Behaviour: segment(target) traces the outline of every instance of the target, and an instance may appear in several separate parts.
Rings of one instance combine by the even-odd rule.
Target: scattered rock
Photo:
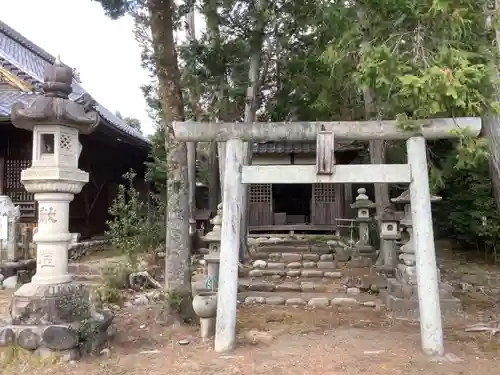
[[[15,334],[13,330],[11,328],[5,327],[0,330],[0,346],[7,346],[13,344],[15,341]]]
[[[326,307],[329,305],[329,301],[328,298],[324,297],[320,297],[316,298],[313,298],[309,300],[308,305],[312,307]]]
[[[266,268],[267,264],[268,263],[263,260],[255,260],[252,265],[253,265],[253,267],[262,269],[265,268]]]
[[[348,287],[346,292],[347,294],[356,295],[361,293],[360,289],[355,287],[350,287],[349,289]]]
[[[50,326],[43,332],[42,337],[44,343],[49,349],[56,350],[68,350],[77,347],[79,339],[77,333],[64,326]]]
[[[142,306],[150,304],[148,299],[145,295],[141,294],[139,295],[138,295],[134,298],[133,305],[138,306]]]
[[[111,354],[111,352],[109,348],[105,348],[100,351],[100,355],[107,357],[109,357]]]
[[[35,350],[39,347],[41,343],[41,339],[40,335],[39,335],[31,330],[32,329],[26,328],[28,329],[23,329],[19,334],[17,338],[17,341],[18,345],[25,349],[30,350]]]
[[[246,340],[255,345],[260,343],[267,344],[271,343],[271,341],[275,338],[268,332],[261,331],[255,330],[251,330],[244,333],[244,336]]]
[[[284,305],[286,301],[285,298],[284,298],[280,296],[271,296],[266,298],[266,304],[271,305]]]
[[[360,304],[364,305],[362,306],[372,307],[376,307],[377,305],[375,301],[367,301]]]

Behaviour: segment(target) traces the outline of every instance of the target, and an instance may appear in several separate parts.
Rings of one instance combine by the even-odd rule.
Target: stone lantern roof
[[[399,196],[395,198],[391,198],[391,202],[396,203],[407,204],[411,203],[410,192],[409,188],[405,190]],[[442,197],[433,195],[431,193],[430,200],[432,202],[442,201]]]
[[[41,125],[61,125],[77,129],[82,134],[89,134],[96,128],[99,123],[99,116],[97,112],[94,108],[95,103],[91,97],[87,96],[83,104],[78,103],[69,99],[69,96],[72,92],[72,87],[73,73],[72,69],[63,65],[58,58],[53,65],[48,65],[44,72],[43,95],[36,95],[31,97],[24,102],[17,102],[12,107],[11,118],[12,122],[16,127],[32,131],[34,126]]]

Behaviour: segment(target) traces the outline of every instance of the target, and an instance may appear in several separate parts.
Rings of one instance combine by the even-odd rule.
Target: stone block
[[[38,333],[29,328],[25,328],[19,332],[19,334],[17,338],[17,344],[22,348],[28,350],[36,350],[40,345],[42,341],[42,339]]]
[[[289,270],[286,272],[286,276],[291,277],[299,277],[301,274],[301,270]]]
[[[343,274],[341,272],[337,272],[333,271],[334,272],[324,272],[324,273],[323,277],[331,279],[339,279],[343,277]]]
[[[303,262],[302,267],[305,268],[310,269],[315,268],[317,267],[316,262],[312,262],[308,261],[307,262]]]
[[[270,269],[275,269],[284,270],[286,266],[285,263],[281,263],[268,262],[267,264],[267,268]]]
[[[324,272],[325,271],[314,269],[305,269],[301,271],[301,276],[304,277],[309,277],[314,278],[312,277],[317,277],[319,278],[323,276]]]
[[[336,269],[336,263],[332,261],[320,261],[315,264],[317,264],[317,268],[322,269],[328,269],[333,270],[331,269]]]
[[[311,251],[312,253],[321,254],[326,254],[330,253],[330,250],[328,246],[313,246],[311,247]]]
[[[282,262],[286,263],[301,262],[303,257],[302,258],[302,254],[296,253],[282,253],[281,260]]]
[[[410,319],[419,320],[419,312],[418,299],[414,298],[409,299],[394,297],[387,293],[386,302],[387,309],[391,312],[393,317],[396,318]],[[462,317],[463,313],[460,300],[456,298],[448,298],[446,299],[440,299],[441,315],[446,318]]]
[[[254,260],[268,260],[268,253],[260,252],[258,252],[253,254],[252,253],[251,258]]]
[[[371,267],[372,263],[371,259],[370,258],[362,257],[358,257],[360,258],[351,259],[348,263],[348,267],[354,268],[358,268]]]
[[[275,289],[276,291],[289,292],[296,291],[300,292],[301,291],[301,287],[300,284],[291,282],[286,282],[276,285]]]
[[[320,260],[323,261],[333,261],[334,259],[334,255],[332,254],[323,254],[320,256]]]
[[[357,305],[360,303],[355,298],[347,297],[336,297],[331,300],[331,304],[334,305]]]
[[[287,268],[292,269],[298,269],[302,267],[302,263],[298,262],[294,262],[287,264]]]
[[[9,327],[4,327],[0,329],[0,346],[7,346],[11,345],[15,342],[16,336],[14,331]]]
[[[265,302],[265,298],[260,296],[248,296],[250,297],[246,297],[244,301],[245,304],[264,304]]]
[[[63,326],[50,326],[43,332],[42,339],[46,347],[53,350],[59,350],[57,351],[68,350],[77,347],[79,342],[79,337],[75,331]]]
[[[254,270],[250,270],[248,274],[250,278],[251,277],[262,277],[263,275],[263,274],[262,270],[258,269],[252,269]]]
[[[301,298],[291,298],[287,299],[285,304],[288,306],[302,306],[306,305],[306,301]]]
[[[319,260],[320,256],[320,254],[310,253],[308,254],[303,254],[303,261],[316,262]]]
[[[282,253],[269,253],[268,257],[268,261],[273,262],[279,262],[281,261]]]
[[[316,298],[311,298],[308,303],[308,306],[319,308],[322,307],[328,307],[330,302],[328,298],[324,297],[320,297]]]
[[[272,283],[266,282],[262,281],[264,282],[253,282],[249,284],[247,290],[252,291],[272,292],[275,290],[275,285]]]
[[[270,269],[266,269],[262,270],[262,275],[265,276],[270,276],[277,275],[281,277],[283,277],[287,274],[286,273],[284,270]]]
[[[284,305],[286,301],[284,297],[280,296],[271,296],[266,298],[266,304],[271,305]]]

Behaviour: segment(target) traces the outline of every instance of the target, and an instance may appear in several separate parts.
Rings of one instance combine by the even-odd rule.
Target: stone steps
[[[346,287],[339,281],[336,282],[331,280],[326,281],[319,279],[312,280],[302,279],[279,281],[244,279],[240,279],[238,285],[238,291],[243,292],[249,291],[266,292],[329,292],[334,293],[346,291]]]
[[[264,258],[264,254],[277,253],[283,253],[314,254],[322,255],[323,254],[329,254],[330,250],[328,246],[302,245],[263,245],[254,247],[253,254],[261,254]]]
[[[307,292],[309,293],[299,292],[258,292],[242,292],[238,293],[238,302],[246,304],[259,304],[297,306],[322,307],[324,308],[332,306],[363,306],[369,308],[381,308],[383,305],[379,299],[375,296],[366,294],[350,295],[343,293]]]

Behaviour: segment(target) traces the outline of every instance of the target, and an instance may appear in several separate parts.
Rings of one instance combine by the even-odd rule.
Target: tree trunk
[[[488,113],[483,120],[483,135],[488,139],[490,155],[489,166],[489,172],[493,187],[493,194],[496,202],[497,210],[500,214],[500,116],[494,113]],[[500,28],[495,26],[495,41],[498,49],[500,49]],[[492,16],[493,12],[487,10],[487,12],[492,14],[487,14],[486,21],[488,27],[492,26]],[[500,8],[500,0],[496,0],[494,12],[497,12]],[[500,88],[496,86],[496,91],[497,101],[500,101]]]
[[[255,0],[255,28],[253,31],[253,37],[250,41],[251,45],[251,54],[249,63],[248,80],[248,86],[246,92],[244,120],[247,124],[255,121],[256,113],[256,102],[257,92],[259,88],[260,80],[260,72],[263,42],[266,23],[263,12],[266,8],[266,0]],[[244,185],[241,213],[241,229],[240,252],[240,260],[243,261],[248,253],[247,239],[248,231],[248,185]],[[244,164],[249,165],[251,161],[252,152],[250,143],[245,141],[244,158]]]
[[[160,97],[165,124],[165,137],[166,147],[169,151],[167,155],[167,192],[165,286],[168,292],[180,296],[181,300],[180,310],[184,317],[193,317],[191,299],[190,243],[189,230],[189,213],[187,153],[186,144],[176,140],[172,126],[172,121],[184,121],[184,111],[180,80],[180,74],[177,62],[177,56],[174,42],[172,12],[173,0],[147,0],[147,4],[151,18],[150,23],[155,61],[159,83]]]
[[[217,142],[211,142],[209,147],[208,164],[208,173],[209,209],[212,215],[215,215],[217,210],[217,206],[220,201],[219,192],[219,165],[217,155]]]
[[[390,204],[388,184],[374,184],[375,201],[377,218],[380,227],[380,219],[385,209]],[[369,142],[369,151],[371,164],[385,164],[385,140],[373,140]],[[363,88],[363,95],[365,110],[365,116],[366,120],[373,120],[377,115],[377,111],[375,99],[375,95],[372,89],[368,88]],[[363,40],[363,44],[368,43],[370,38],[366,31],[369,30],[369,21],[366,17],[365,13],[361,7],[357,12],[359,23],[364,31]]]

